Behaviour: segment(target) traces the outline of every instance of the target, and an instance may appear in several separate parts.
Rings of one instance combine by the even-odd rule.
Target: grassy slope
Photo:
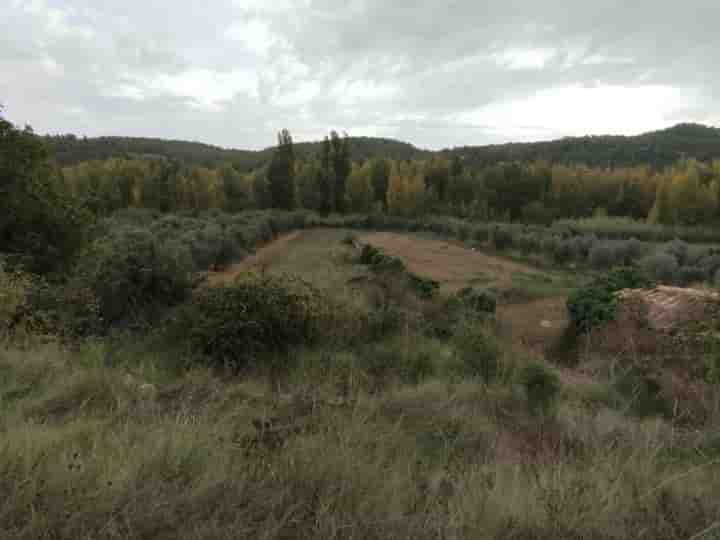
[[[679,429],[666,419],[635,419],[612,399],[611,371],[557,370],[564,385],[556,416],[544,419],[529,414],[521,388],[511,384],[486,385],[439,374],[417,385],[374,373],[362,351],[300,351],[296,369],[270,387],[262,375],[229,379],[202,369],[183,374],[162,357],[124,343],[119,349],[98,345],[68,354],[50,345],[27,352],[11,349],[0,350],[0,492],[13,494],[0,502],[0,537],[77,539],[104,538],[589,538],[690,538],[720,520],[719,444],[711,439],[720,422],[717,401],[706,403],[711,419],[693,432]],[[295,270],[340,295],[356,270],[346,264],[337,245],[344,232],[318,230],[303,233],[267,256],[270,271]],[[552,288],[549,295],[530,271],[505,286],[536,295],[531,302],[501,303],[499,324],[504,363],[521,365],[540,356],[517,333],[533,331],[550,310],[541,302],[554,301],[563,288]],[[441,364],[452,354],[447,343],[422,337],[401,335],[382,346],[400,359],[422,351]],[[560,272],[546,274],[560,280]]]

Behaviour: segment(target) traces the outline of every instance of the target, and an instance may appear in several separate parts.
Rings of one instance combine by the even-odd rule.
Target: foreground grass
[[[705,446],[702,458],[692,451],[699,446],[662,419],[634,420],[611,408],[585,405],[588,396],[576,389],[565,389],[556,416],[541,418],[529,414],[522,393],[512,385],[485,386],[475,381],[436,377],[415,385],[394,381],[372,384],[373,375],[353,353],[306,352],[290,375],[270,386],[262,375],[228,379],[201,369],[180,376],[152,357],[135,356],[120,364],[102,346],[69,354],[51,345],[27,352],[4,348],[0,353],[0,493],[0,538],[9,539],[179,538],[184,539],[243,538],[711,538],[720,518],[720,450]]]

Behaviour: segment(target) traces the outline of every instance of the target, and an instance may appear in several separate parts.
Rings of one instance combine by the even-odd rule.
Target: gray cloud
[[[275,130],[287,126],[297,139],[318,138],[330,127],[354,134],[393,136],[431,148],[610,131],[627,133],[663,127],[677,121],[720,122],[720,67],[713,55],[720,47],[720,36],[713,24],[720,14],[717,0],[569,2],[565,0],[444,0],[350,0],[342,5],[328,0],[259,0],[183,1],[8,0],[0,15],[0,98],[11,121],[33,124],[39,132],[72,132],[89,135],[120,134],[192,139],[227,146],[257,148],[272,144]]]

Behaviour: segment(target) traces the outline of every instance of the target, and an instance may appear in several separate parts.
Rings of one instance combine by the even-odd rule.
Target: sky
[[[19,125],[30,124],[38,133],[73,133],[80,136],[123,135],[200,141],[224,147],[258,149],[273,145],[278,130],[288,128],[296,140],[320,140],[331,128],[352,135],[396,138],[430,149],[597,134],[635,134],[688,121],[720,125],[720,30],[720,0],[501,0],[107,0],[0,0],[0,100],[5,118]]]

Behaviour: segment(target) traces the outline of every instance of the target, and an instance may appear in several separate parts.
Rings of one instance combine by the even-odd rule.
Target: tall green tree
[[[348,178],[352,170],[352,165],[350,157],[349,139],[346,134],[342,139],[336,131],[331,131],[330,145],[331,149],[331,163],[334,174],[334,210],[341,213],[346,211],[346,202],[347,184]]]
[[[82,242],[84,227],[90,219],[77,205],[73,204],[58,172],[51,167],[42,141],[34,134],[31,128],[18,129],[0,115],[0,250],[32,271],[45,272],[56,269],[69,259]]]
[[[288,210],[295,208],[295,184],[294,180],[295,172],[295,159],[291,135],[287,129],[283,129],[278,135],[278,146],[273,155],[268,171],[268,176],[269,188],[273,207]]]

